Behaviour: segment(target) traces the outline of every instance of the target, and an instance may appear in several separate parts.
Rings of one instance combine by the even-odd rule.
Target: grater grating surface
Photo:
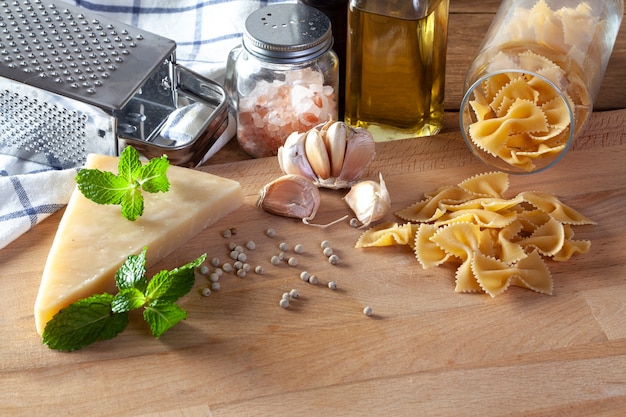
[[[24,0],[0,3],[0,75],[24,83],[112,110],[123,107],[135,92],[165,59],[175,51],[175,41],[120,23],[105,22],[101,17],[88,16],[79,8],[63,3],[49,3],[42,0]]]
[[[39,0],[0,1],[0,152],[43,163],[56,168],[66,168],[82,165],[88,153],[116,155],[126,146],[132,144],[148,157],[167,155],[177,165],[195,166],[227,127],[226,95],[221,86],[175,63],[175,41],[98,15],[61,1]]]

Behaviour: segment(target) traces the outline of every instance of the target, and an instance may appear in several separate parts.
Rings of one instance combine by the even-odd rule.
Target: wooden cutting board
[[[593,114],[585,132],[561,162],[544,173],[510,177],[510,196],[524,190],[549,191],[599,223],[575,228],[577,238],[592,240],[591,252],[561,264],[549,263],[555,285],[552,297],[513,287],[493,299],[484,294],[455,294],[453,267],[422,270],[407,246],[356,250],[353,245],[361,232],[344,222],[325,229],[307,226],[298,221],[270,215],[254,207],[260,187],[281,174],[274,158],[211,166],[201,169],[240,181],[246,194],[245,205],[180,248],[148,272],[184,264],[202,253],[227,260],[227,243],[253,240],[258,248],[247,253],[251,266],[263,265],[267,273],[237,278],[228,274],[221,279],[221,289],[205,299],[198,292],[208,281],[198,276],[195,289],[180,302],[190,317],[158,340],[153,339],[139,316],[132,316],[130,325],[117,339],[98,343],[75,353],[58,353],[43,346],[35,331],[32,309],[45,259],[62,212],[54,215],[0,252],[2,311],[0,315],[0,415],[89,416],[151,415],[170,416],[413,415],[496,416],[510,412],[517,415],[617,415],[626,409],[626,221],[626,110]],[[491,170],[472,156],[456,131],[434,137],[377,144],[377,155],[366,176],[375,179],[381,171],[391,193],[393,212],[421,199],[424,192]],[[316,223],[327,223],[348,213],[341,192],[325,190]],[[301,243],[306,248],[295,267],[270,265],[269,260],[283,241],[292,246]],[[320,252],[320,241],[329,239],[341,262],[332,266]],[[302,296],[286,310],[277,306],[283,292],[296,288]],[[301,281],[297,275],[305,269],[321,278],[317,287]],[[237,234],[226,240],[221,231],[236,227]],[[330,279],[338,282],[336,292],[324,286]],[[361,311],[371,305],[375,315],[367,318]],[[271,226],[278,234],[272,239],[263,233]]]

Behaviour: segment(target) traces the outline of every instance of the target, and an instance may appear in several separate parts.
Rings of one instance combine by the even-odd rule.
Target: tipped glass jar
[[[333,40],[330,20],[323,12],[303,4],[277,4],[257,10],[246,19],[242,44],[231,51],[228,58],[225,85],[231,107],[236,112],[237,130],[237,139],[243,150],[254,157],[276,156],[279,148],[292,132],[304,132],[321,123],[337,119],[338,57],[331,48]]]
[[[348,33],[346,59],[346,92],[345,121],[352,126],[366,128],[372,133],[376,141],[383,141],[432,135],[438,133],[443,126],[445,65],[446,59],[449,0],[410,1],[406,0],[350,0],[348,12]]]
[[[461,131],[466,142],[475,155],[488,164],[502,171],[512,173],[533,173],[549,168],[562,158],[576,136],[580,134],[591,112],[620,27],[623,11],[623,0],[504,0],[499,9],[467,74],[465,84],[466,92],[461,103],[460,116]]]

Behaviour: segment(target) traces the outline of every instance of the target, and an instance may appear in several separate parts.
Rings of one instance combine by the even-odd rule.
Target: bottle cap
[[[265,7],[250,14],[246,20],[243,38],[243,45],[248,52],[257,57],[264,60],[279,63],[290,63],[307,61],[318,57],[331,48],[333,41],[330,20],[324,13],[312,7],[301,4],[278,4]]]

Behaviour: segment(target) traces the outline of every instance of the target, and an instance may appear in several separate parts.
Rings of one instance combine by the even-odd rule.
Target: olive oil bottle
[[[347,39],[345,120],[349,125],[367,128],[373,135],[376,141],[381,141],[433,135],[440,131],[443,124],[444,102],[444,90],[449,0],[432,0],[416,2],[409,0],[351,0],[348,11],[348,34]]]

